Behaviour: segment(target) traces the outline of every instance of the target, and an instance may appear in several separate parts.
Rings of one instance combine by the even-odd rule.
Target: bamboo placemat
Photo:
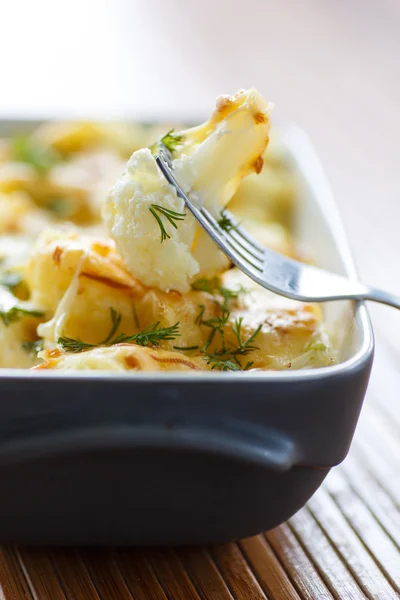
[[[400,599],[400,414],[387,394],[379,394],[380,382],[395,378],[400,390],[400,376],[393,362],[385,361],[376,368],[351,452],[342,465],[334,469],[310,502],[287,523],[267,533],[235,543],[200,548],[95,550],[91,549],[40,549],[4,548],[0,554],[0,599],[5,600],[165,600],[323,600]]]

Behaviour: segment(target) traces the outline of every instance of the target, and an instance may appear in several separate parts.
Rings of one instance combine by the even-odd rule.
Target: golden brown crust
[[[253,166],[255,173],[259,174],[261,171],[264,163],[263,158],[261,155],[254,161]]]
[[[263,124],[267,123],[268,117],[264,112],[260,111],[254,115],[254,117],[256,124]]]
[[[138,289],[137,286],[137,280],[132,280],[131,285],[123,284],[109,277],[102,277],[102,276],[89,273],[83,271],[80,273],[80,277],[85,277],[92,280],[99,282],[111,288],[125,291],[130,292],[134,289]]]
[[[54,349],[47,351],[46,356],[53,359],[58,358],[62,356],[62,352],[61,350],[57,348],[58,349]]]
[[[173,357],[157,356],[153,351],[152,356],[157,362],[162,363],[168,363],[172,365],[179,365],[177,364],[183,365],[191,369],[196,370],[200,370],[200,367],[191,361],[187,359],[178,357]]]
[[[107,347],[101,347],[76,353],[70,353],[59,350],[48,350],[41,353],[44,362],[32,370],[62,369],[67,370],[98,369],[134,371],[142,371],[146,372],[157,371],[180,370],[186,371],[200,370],[201,366],[183,355],[179,352],[166,350],[159,348],[142,347],[134,344],[122,343]]]
[[[128,368],[131,369],[137,369],[139,366],[139,362],[137,358],[131,355],[129,355],[124,357],[124,361]]]
[[[52,258],[56,265],[57,264],[59,267],[61,260],[61,259],[63,252],[62,248],[58,246],[57,245],[53,253]]]

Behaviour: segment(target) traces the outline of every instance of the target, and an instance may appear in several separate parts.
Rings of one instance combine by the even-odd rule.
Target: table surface
[[[237,0],[231,0],[229,14],[221,4],[206,0],[195,5],[179,0],[168,4],[176,10],[169,11],[161,0],[147,3],[129,2],[100,3],[104,12],[97,11],[94,43],[101,59],[96,62],[83,36],[93,17],[94,1],[71,1],[64,22],[77,24],[76,44],[65,47],[68,29],[48,29],[49,1],[24,5],[27,11],[46,9],[35,30],[35,41],[27,54],[32,13],[20,23],[26,43],[12,47],[14,62],[5,66],[6,81],[0,105],[3,115],[49,114],[54,107],[64,113],[73,106],[90,113],[90,106],[120,114],[131,108],[134,114],[164,114],[179,106],[184,113],[188,106],[201,113],[218,93],[253,84],[277,104],[277,117],[294,119],[309,132],[325,165],[355,253],[362,278],[400,294],[399,240],[400,206],[399,196],[400,4],[395,0],[359,0],[324,3],[314,0],[279,3],[257,0],[249,11]],[[394,599],[400,597],[400,412],[397,405],[400,387],[400,314],[389,308],[371,307],[377,342],[376,358],[367,397],[351,450],[343,464],[333,470],[310,502],[287,523],[270,532],[232,544],[194,549],[142,550],[48,550],[5,548],[0,552],[0,599],[102,599],[211,600],[224,599]],[[152,53],[141,52],[148,27],[153,27]],[[12,43],[13,29],[3,28],[1,52]],[[159,60],[159,48],[173,68],[166,79],[166,70]],[[108,56],[99,41],[107,28],[110,52]],[[18,1],[8,8],[11,22],[18,12]],[[16,76],[17,69],[25,69],[26,79]],[[44,51],[48,43],[56,46],[54,53]],[[104,87],[104,73],[111,79],[109,85]],[[86,76],[93,63],[93,78]],[[23,95],[28,82],[29,100]]]

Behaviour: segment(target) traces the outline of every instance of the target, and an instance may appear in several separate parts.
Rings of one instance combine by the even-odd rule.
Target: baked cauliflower
[[[151,149],[141,149],[132,154],[124,174],[109,192],[104,208],[104,218],[109,232],[129,271],[146,285],[157,287],[164,291],[175,290],[184,293],[189,292],[192,281],[200,277],[209,277],[226,269],[229,262],[185,208],[183,200],[178,197],[174,188],[168,184],[159,170]],[[216,218],[228,203],[236,191],[243,177],[253,172],[260,172],[263,162],[262,156],[269,140],[269,106],[255,89],[240,91],[233,96],[223,96],[217,99],[216,107],[208,121],[200,126],[175,133],[171,131],[161,139],[170,152],[175,176],[192,201],[207,208]]]

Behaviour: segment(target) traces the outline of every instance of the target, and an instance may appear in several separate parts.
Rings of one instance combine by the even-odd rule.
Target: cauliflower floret
[[[122,177],[110,191],[104,209],[104,218],[110,235],[115,241],[118,249],[129,271],[143,283],[167,291],[172,289],[184,293],[188,292],[193,279],[202,276],[208,277],[227,268],[228,261],[185,208],[184,202],[178,198],[174,188],[167,183],[160,171],[150,150],[142,149],[133,154]],[[237,189],[242,178],[252,172],[259,172],[262,167],[262,156],[268,142],[269,127],[268,106],[258,92],[253,89],[248,91],[241,91],[232,97],[223,96],[217,100],[217,105],[208,122],[197,127],[169,135],[170,149],[172,149],[174,173],[185,191],[197,205],[204,205],[216,217],[228,203]]]

